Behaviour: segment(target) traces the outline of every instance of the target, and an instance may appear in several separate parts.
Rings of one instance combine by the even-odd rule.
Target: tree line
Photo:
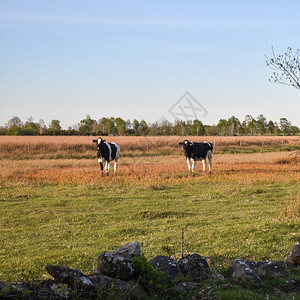
[[[266,135],[300,135],[300,130],[297,126],[293,126],[286,118],[280,118],[279,122],[269,121],[262,114],[255,118],[248,114],[243,121],[233,116],[227,119],[220,119],[217,125],[205,125],[199,120],[187,121],[177,120],[173,123],[166,120],[156,121],[158,122],[148,123],[144,120],[139,121],[136,119],[132,120],[124,120],[120,117],[100,118],[98,121],[93,119],[88,115],[76,125],[65,130],[61,128],[60,121],[53,119],[47,127],[45,123],[42,119],[35,123],[31,116],[23,123],[20,118],[16,116],[10,119],[4,126],[0,127],[0,135],[89,135],[93,136],[120,135],[148,135],[152,136],[163,135],[191,135],[198,136],[207,135],[223,136]]]

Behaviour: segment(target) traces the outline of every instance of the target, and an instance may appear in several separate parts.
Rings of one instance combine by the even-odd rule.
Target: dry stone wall
[[[288,257],[285,261],[268,261],[264,262],[250,261],[244,261],[236,258],[232,263],[226,277],[212,271],[205,257],[195,253],[176,260],[168,256],[157,256],[135,270],[136,257],[143,257],[139,242],[133,242],[125,245],[113,252],[102,252],[99,256],[97,262],[97,269],[91,274],[84,274],[80,271],[63,266],[46,265],[46,269],[54,280],[9,283],[0,281],[0,299],[105,299],[112,296],[118,299],[148,299],[152,297],[162,299],[190,299],[199,299],[199,283],[208,279],[211,283],[225,284],[229,283],[245,286],[254,289],[265,287],[266,283],[263,278],[285,278],[287,289],[294,293],[300,293],[300,281],[290,279],[289,275],[296,270],[300,271],[300,243],[296,243]]]

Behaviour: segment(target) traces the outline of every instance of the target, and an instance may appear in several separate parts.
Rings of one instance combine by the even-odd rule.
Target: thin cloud
[[[62,16],[46,15],[42,16],[13,14],[15,15],[0,14],[1,23],[9,21],[21,21],[44,22],[72,24],[81,24],[92,25],[99,24],[112,26],[111,29],[115,26],[118,28],[125,28],[134,29],[138,31],[145,31],[167,32],[175,30],[187,30],[187,29],[195,31],[203,29],[223,29],[244,30],[248,28],[252,28],[271,27],[279,21],[275,18],[265,19],[253,19],[253,16],[248,18],[244,18],[241,21],[238,17],[235,19],[231,19],[223,18],[206,20],[206,19],[185,18],[181,17],[171,18],[153,18],[149,19],[145,18],[102,18],[82,17]],[[287,19],[284,23],[284,27],[295,25],[299,23],[299,20],[293,19]]]

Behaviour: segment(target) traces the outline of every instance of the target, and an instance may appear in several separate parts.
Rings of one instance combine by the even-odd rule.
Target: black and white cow
[[[120,146],[116,143],[113,142],[111,143],[106,142],[106,141],[99,137],[98,139],[93,140],[93,142],[97,144],[97,149],[98,149],[97,153],[98,159],[99,165],[100,163],[101,172],[103,175],[103,164],[104,160],[106,162],[105,169],[107,175],[109,175],[110,165],[109,166],[110,161],[115,160],[114,167],[114,173],[116,173],[117,167],[120,151]]]
[[[212,163],[213,146],[211,143],[207,142],[198,143],[187,141],[189,140],[183,140],[185,141],[179,143],[179,145],[182,145],[184,153],[185,154],[188,167],[188,168],[190,172],[191,170],[194,175],[196,161],[198,160],[202,160],[203,166],[203,172],[205,171],[206,167],[206,157],[208,157],[209,165],[209,173],[211,173]],[[192,165],[190,164],[192,161]]]

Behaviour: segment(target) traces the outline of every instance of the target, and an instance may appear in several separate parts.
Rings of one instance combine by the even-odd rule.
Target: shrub
[[[134,270],[135,270],[135,275],[138,281],[150,295],[154,297],[161,298],[165,297],[170,286],[170,282],[167,278],[166,274],[158,269],[153,267],[147,260],[144,255],[136,256],[132,258]]]

